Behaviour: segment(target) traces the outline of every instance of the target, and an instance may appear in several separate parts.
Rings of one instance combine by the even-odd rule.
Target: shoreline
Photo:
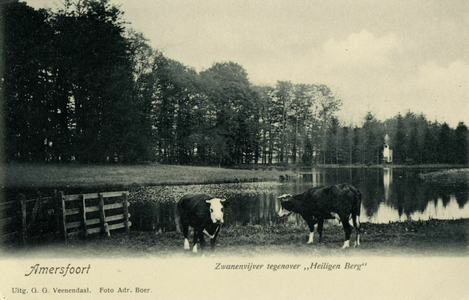
[[[330,169],[411,169],[443,171],[448,170],[469,170],[469,166],[463,165],[370,165],[317,165],[309,167],[295,166],[265,166],[257,165],[228,168],[193,166],[149,164],[145,165],[120,165],[42,164],[4,164],[0,169],[4,175],[3,189],[95,189],[110,190],[136,188],[136,187],[191,185],[259,182],[278,182],[285,178],[288,182],[288,177],[293,177],[306,170],[321,169],[325,170]]]

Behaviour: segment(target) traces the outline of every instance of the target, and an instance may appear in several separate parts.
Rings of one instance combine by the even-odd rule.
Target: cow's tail
[[[360,217],[361,210],[362,194],[357,188],[353,187],[352,186],[352,191],[354,195],[354,206],[352,210],[352,219],[356,234],[356,239],[355,246],[361,245],[360,244],[360,234],[361,230]]]
[[[359,218],[361,211],[362,195],[362,194],[359,190],[355,188],[355,192],[357,200],[356,199],[355,211],[356,209],[356,214]]]

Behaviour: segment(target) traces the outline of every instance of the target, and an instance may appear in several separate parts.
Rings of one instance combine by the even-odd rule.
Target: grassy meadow
[[[153,164],[131,165],[92,165],[70,164],[4,164],[1,171],[4,177],[4,187],[53,187],[57,188],[70,187],[83,187],[87,188],[100,187],[121,187],[167,185],[207,184],[212,183],[243,182],[278,181],[280,175],[288,174],[293,175],[293,171],[279,171],[275,169],[252,169],[248,170],[240,169],[232,169],[213,167],[186,166]]]
[[[361,246],[354,248],[342,249],[344,234],[342,227],[337,225],[325,226],[323,234],[323,243],[319,245],[317,233],[313,244],[307,244],[308,236],[308,230],[305,223],[299,226],[280,222],[275,224],[266,226],[254,225],[241,226],[237,225],[223,227],[218,238],[215,252],[217,257],[260,257],[272,255],[319,257],[364,256],[377,256],[381,257],[392,256],[437,256],[469,256],[469,219],[461,220],[441,220],[398,222],[386,224],[362,223]],[[73,238],[66,244],[61,241],[44,243],[25,248],[14,248],[4,251],[2,255],[11,255],[28,257],[32,254],[43,257],[92,257],[96,258],[141,257],[196,257],[202,254],[183,250],[183,238],[181,233],[175,231],[165,232],[143,231],[132,231],[128,234],[122,233],[116,233],[108,237],[93,236],[85,239]],[[355,238],[355,233],[351,235],[351,247]]]
[[[250,166],[250,169],[237,169],[214,167],[184,166],[174,165],[147,164],[133,165],[95,165],[73,164],[15,164],[0,165],[0,171],[4,179],[3,186],[8,188],[19,187],[27,187],[38,188],[42,187],[65,188],[69,187],[76,188],[135,187],[150,186],[208,184],[219,183],[260,182],[278,181],[280,176],[288,175],[292,176],[296,173],[291,169],[284,170],[273,167]],[[426,181],[441,181],[450,183],[469,182],[469,168],[449,169],[422,174],[421,178]]]

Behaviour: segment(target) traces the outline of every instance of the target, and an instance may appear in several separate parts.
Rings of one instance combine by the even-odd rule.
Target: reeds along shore
[[[437,182],[445,184],[469,184],[469,167],[464,169],[454,169],[437,171],[423,174],[419,174],[420,178],[427,182]]]

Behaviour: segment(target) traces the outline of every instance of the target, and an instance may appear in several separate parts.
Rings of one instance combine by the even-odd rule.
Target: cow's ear
[[[210,200],[205,200],[205,201],[208,207],[209,206],[211,205],[211,200],[213,199],[208,199]]]
[[[228,201],[226,200],[228,199],[221,199],[220,202],[222,203],[223,207],[225,207],[229,206],[230,202]]]
[[[284,194],[276,198],[279,199],[281,201],[285,201],[290,199],[292,196],[291,194]]]

